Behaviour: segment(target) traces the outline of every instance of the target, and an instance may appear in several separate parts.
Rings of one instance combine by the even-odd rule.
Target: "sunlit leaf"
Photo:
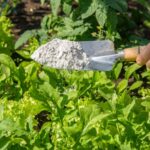
[[[124,80],[120,81],[117,87],[119,93],[123,91],[127,88],[128,85],[128,81],[126,79],[122,79]]]
[[[131,112],[131,111],[135,104],[135,100],[134,100],[130,103],[132,104],[127,105],[123,110],[124,115],[126,119],[127,119],[129,115]]]
[[[143,82],[144,81],[138,81],[134,82],[130,87],[129,90],[134,90],[142,86]]]
[[[139,65],[135,63],[136,64],[134,64],[127,68],[127,70],[125,74],[125,78],[128,79],[134,72],[140,68],[142,67],[140,66]]]
[[[8,57],[10,56],[4,54],[0,54],[0,64],[2,64],[7,66],[12,70],[10,71],[15,72],[17,68],[16,67],[16,66],[14,62],[11,58],[12,57]]]
[[[115,66],[114,71],[115,79],[119,79],[118,78],[121,72],[123,64],[121,62],[119,63]]]

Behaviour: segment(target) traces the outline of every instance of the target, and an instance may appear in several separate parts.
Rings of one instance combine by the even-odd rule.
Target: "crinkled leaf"
[[[6,79],[6,75],[5,74],[1,74],[3,75],[0,75],[0,82],[4,81]]]
[[[4,54],[0,54],[0,64],[2,64],[10,68],[12,72],[15,72],[17,68],[16,67],[16,66],[14,62],[11,58],[12,57],[7,56],[9,55]]]
[[[9,77],[11,73],[10,68],[2,64],[0,66],[0,82],[4,80]]]
[[[4,8],[7,6],[3,6],[3,2],[4,3],[8,4],[7,3],[3,1],[4,2],[0,1],[0,48],[0,53],[4,53],[8,55],[11,55],[12,51],[13,53],[14,47],[14,35],[13,37],[12,32],[11,30],[13,26],[11,23],[10,19],[4,15],[1,14],[1,12],[4,12],[1,9],[1,8],[5,7]]]
[[[84,128],[83,127],[82,135],[86,134],[88,132],[93,128],[95,128],[95,124],[97,123],[101,123],[102,120],[110,115],[109,113],[100,113],[100,109],[98,105],[97,104],[93,102],[93,103],[89,101],[88,101],[85,103],[81,104],[79,110],[82,122],[83,122]]]

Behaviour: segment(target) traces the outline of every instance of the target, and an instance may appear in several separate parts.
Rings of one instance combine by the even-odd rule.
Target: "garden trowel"
[[[112,69],[115,62],[119,59],[123,59],[126,61],[135,61],[137,56],[139,52],[139,48],[129,48],[121,50],[118,52],[117,53],[114,49],[114,45],[112,41],[108,40],[98,40],[96,41],[86,41],[78,42],[83,50],[85,52],[89,59],[89,62],[80,70],[95,70],[108,71]],[[34,52],[31,58],[42,64],[38,59],[33,56],[34,54]],[[61,68],[64,69],[70,69],[68,68]],[[60,60],[55,60],[58,61]]]
[[[81,45],[86,54],[88,55],[90,59],[90,63],[88,64],[87,69],[92,70],[97,70],[108,71],[112,69],[113,67],[113,66],[118,59],[122,59],[126,61],[135,61],[137,57],[137,56],[140,52],[139,51],[139,47],[128,48],[121,50],[120,49],[117,53],[114,48],[114,43],[112,41],[108,40],[102,40],[100,41],[86,41],[80,42]]]

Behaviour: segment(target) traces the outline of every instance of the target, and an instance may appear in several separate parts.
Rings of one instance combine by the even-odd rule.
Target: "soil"
[[[51,12],[49,3],[45,3],[43,6],[39,1],[40,0],[21,0],[21,1],[12,12],[9,16],[12,21],[12,22],[14,25],[13,33],[15,36],[17,40],[18,38],[24,31],[32,29],[40,28],[40,24],[41,20],[46,14],[50,14],[50,12]]]

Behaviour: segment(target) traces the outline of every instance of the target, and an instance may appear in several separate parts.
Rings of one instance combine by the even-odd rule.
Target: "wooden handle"
[[[150,58],[150,44],[149,44],[145,46],[140,46],[140,52],[137,51],[139,51],[138,48],[139,47],[128,48],[124,49],[124,59],[127,61],[136,61],[138,64],[143,65],[147,63],[147,62]],[[139,54],[140,53],[140,56]]]
[[[124,49],[124,59],[127,61],[135,61],[138,55],[138,47],[134,47],[132,48],[128,48]]]

